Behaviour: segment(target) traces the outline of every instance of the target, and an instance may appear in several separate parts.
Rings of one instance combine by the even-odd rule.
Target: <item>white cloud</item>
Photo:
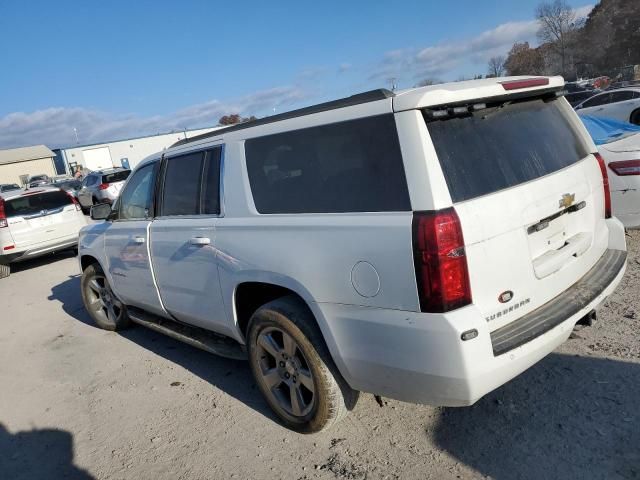
[[[492,56],[505,55],[515,42],[527,41],[536,45],[536,35],[538,28],[538,24],[536,20],[503,23],[474,37],[461,40],[453,40],[419,49],[399,49],[386,52],[381,60],[370,75],[370,79],[380,80],[394,77],[402,79],[406,82],[428,77],[441,77],[449,75],[462,68],[474,68],[466,73],[485,73],[486,64]],[[575,9],[578,18],[585,18],[594,6],[590,5]]]
[[[76,128],[81,143],[94,143],[115,139],[198,127],[215,125],[222,115],[233,113],[248,115],[258,114],[273,108],[286,109],[309,98],[309,94],[301,88],[285,86],[261,91],[240,98],[227,101],[214,100],[186,108],[171,114],[145,117],[136,115],[115,115],[89,109],[56,107],[32,112],[14,112],[0,118],[0,148],[7,148],[38,144],[44,144],[52,148],[75,144],[75,135],[73,129]]]

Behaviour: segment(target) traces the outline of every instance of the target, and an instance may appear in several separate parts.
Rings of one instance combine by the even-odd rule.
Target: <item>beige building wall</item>
[[[41,174],[46,174],[52,177],[56,175],[52,158],[43,158],[0,165],[0,183],[17,183],[18,185],[22,185],[20,178],[21,175],[27,175],[31,176]]]

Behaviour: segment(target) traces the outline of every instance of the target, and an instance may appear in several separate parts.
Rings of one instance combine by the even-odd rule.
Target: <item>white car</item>
[[[608,90],[593,96],[576,106],[575,109],[582,115],[587,115],[610,118],[638,125],[640,125],[640,87],[627,87],[613,90]]]
[[[613,213],[628,228],[640,228],[640,133],[631,133],[624,137],[598,146],[599,151],[609,168],[609,179]]]
[[[10,191],[0,195],[0,278],[9,276],[11,263],[62,250],[76,248],[80,229],[87,224],[86,218],[82,213],[76,198],[58,188],[43,187],[22,191]]]
[[[114,331],[135,322],[215,353],[248,360],[260,391],[283,423],[297,431],[314,432],[327,428],[355,406],[359,390],[411,402],[451,406],[468,406],[539,361],[568,338],[577,322],[590,323],[596,307],[619,285],[626,267],[624,226],[611,215],[606,166],[577,115],[562,96],[562,77],[511,77],[444,84],[398,92],[378,90],[218,130],[180,142],[142,162],[130,176],[113,208],[105,204],[92,207],[93,220],[107,220],[82,229],[79,242],[82,296],[87,310],[99,327]]]
[[[579,116],[597,146],[600,154],[607,165],[613,214],[620,219],[626,228],[640,228],[640,126],[605,118],[583,115]]]

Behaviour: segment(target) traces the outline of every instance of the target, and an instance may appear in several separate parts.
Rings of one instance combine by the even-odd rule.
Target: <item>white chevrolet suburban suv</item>
[[[448,406],[468,406],[536,363],[567,339],[577,322],[592,320],[595,308],[618,286],[626,266],[625,228],[611,214],[606,168],[584,127],[562,95],[563,78],[516,77],[444,84],[398,92],[379,90],[214,131],[179,143],[137,166],[114,206],[93,206],[92,217],[107,220],[84,228],[79,239],[84,305],[100,327],[114,331],[136,322],[220,355],[248,359],[257,383],[270,406],[287,426],[301,432],[316,432],[331,425],[355,405],[359,390],[411,402]]]

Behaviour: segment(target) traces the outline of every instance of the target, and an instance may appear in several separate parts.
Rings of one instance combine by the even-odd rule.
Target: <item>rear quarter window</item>
[[[576,163],[588,154],[562,110],[558,101],[529,100],[508,104],[496,105],[464,116],[432,121],[425,114],[425,119],[453,201],[460,202],[518,185],[552,173]]]
[[[251,188],[256,208],[261,214],[286,213],[327,213],[405,211],[410,210],[409,196],[394,118],[390,115],[377,116],[308,128],[251,139],[245,142],[246,164]]]

